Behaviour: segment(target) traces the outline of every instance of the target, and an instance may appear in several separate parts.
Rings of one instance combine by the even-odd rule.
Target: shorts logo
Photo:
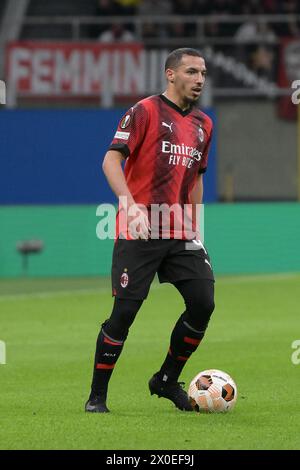
[[[120,124],[120,126],[123,130],[124,129],[130,124],[131,119],[130,115],[126,115],[122,120]]]
[[[199,139],[201,143],[204,141],[204,133],[202,128],[200,126],[199,129]]]
[[[126,288],[128,284],[129,280],[129,279],[128,275],[126,271],[127,271],[126,267],[122,275],[121,276],[120,280],[120,284],[122,288]]]

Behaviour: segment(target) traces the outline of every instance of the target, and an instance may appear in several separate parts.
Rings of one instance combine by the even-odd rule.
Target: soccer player
[[[85,407],[86,412],[109,412],[106,404],[109,379],[121,353],[131,325],[144,300],[147,296],[154,277],[157,272],[160,282],[172,283],[184,298],[185,310],[178,319],[171,334],[169,350],[161,367],[149,381],[149,393],[170,399],[179,410],[193,411],[187,395],[178,379],[184,366],[203,338],[211,315],[214,309],[214,278],[209,257],[197,234],[191,238],[183,231],[180,238],[175,224],[176,214],[170,223],[169,235],[165,237],[165,225],[159,221],[156,237],[152,237],[155,228],[151,224],[150,208],[158,205],[192,207],[192,220],[195,227],[195,208],[202,202],[203,185],[202,178],[207,166],[212,130],[212,120],[196,106],[204,84],[206,72],[205,62],[199,51],[189,48],[181,48],[170,53],[166,60],[165,71],[167,86],[164,93],[143,99],[130,109],[121,120],[113,140],[103,162],[103,169],[109,183],[118,198],[126,201],[128,215],[127,226],[134,226],[132,214],[140,207],[147,208],[139,211],[138,230],[129,229],[124,236],[124,226],[117,220],[118,234],[114,248],[112,266],[112,288],[114,303],[111,315],[102,325],[97,341],[91,392]],[[122,162],[126,160],[123,173]]]

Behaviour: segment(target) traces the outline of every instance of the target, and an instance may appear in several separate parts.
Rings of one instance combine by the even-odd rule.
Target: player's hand
[[[150,237],[150,233],[151,229],[149,221],[148,216],[147,210],[145,206],[141,204],[132,204],[128,210],[128,230],[129,234],[132,239],[139,239],[148,240]]]

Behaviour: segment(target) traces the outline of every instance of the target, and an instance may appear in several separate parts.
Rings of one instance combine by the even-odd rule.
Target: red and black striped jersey
[[[116,133],[110,146],[110,150],[119,150],[126,158],[124,172],[128,187],[136,203],[141,203],[148,207],[152,204],[190,204],[190,194],[199,173],[204,173],[207,167],[208,156],[212,133],[212,121],[207,115],[194,106],[184,112],[175,104],[163,95],[155,95],[142,100],[125,113],[120,122]]]

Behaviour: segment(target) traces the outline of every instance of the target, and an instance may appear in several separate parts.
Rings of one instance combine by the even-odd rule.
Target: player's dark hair
[[[165,63],[165,70],[170,69],[176,69],[180,64],[183,56],[186,55],[200,57],[202,57],[201,53],[197,50],[192,48],[180,48],[171,52],[168,56]]]

